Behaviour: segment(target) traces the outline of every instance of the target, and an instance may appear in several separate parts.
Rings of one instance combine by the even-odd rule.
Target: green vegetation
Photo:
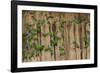
[[[23,17],[25,18],[25,17],[29,17],[29,15],[32,21],[31,23],[24,23],[24,22],[29,20],[25,20],[23,21],[24,25],[23,23],[24,27],[23,30],[24,30],[22,34],[23,50],[22,49],[23,53],[22,51],[23,57],[23,62],[24,60],[27,61],[31,61],[33,57],[34,58],[35,58],[39,57],[39,61],[40,61],[44,60],[42,59],[43,53],[44,52],[50,53],[52,59],[52,56],[54,60],[57,60],[57,54],[56,50],[60,51],[59,55],[62,57],[62,56],[66,57],[67,52],[66,49],[70,49],[71,48],[70,45],[74,45],[74,46],[76,53],[77,55],[77,53],[76,49],[79,48],[82,50],[84,48],[89,48],[90,39],[89,35],[90,31],[88,31],[87,32],[86,27],[84,22],[88,19],[82,15],[77,13],[78,14],[77,16],[73,16],[74,19],[66,19],[63,14],[65,13],[59,15],[58,17],[56,14],[58,13],[55,13],[55,16],[51,11],[51,13],[43,12],[45,13],[41,12],[39,12],[39,11],[37,16],[37,12],[31,13],[31,14],[27,12],[27,16]],[[74,39],[72,43],[70,43],[71,41],[71,35],[69,34],[73,33],[74,36],[73,37]],[[77,41],[77,36],[79,37],[79,41]],[[23,16],[25,15],[25,12],[23,12]],[[73,25],[73,31],[71,31],[72,27]],[[85,45],[83,48],[83,43],[85,43]],[[83,29],[83,25],[84,23],[84,27]],[[66,42],[68,43],[64,43],[64,41]],[[81,58],[82,60],[82,56],[81,54]],[[63,28],[66,27],[66,29]],[[76,33],[77,31],[78,35]],[[60,18],[63,17],[65,18]],[[84,29],[84,34],[83,32]],[[33,16],[30,16],[31,15]],[[88,22],[89,24],[89,21]],[[67,34],[64,34],[65,33]],[[67,40],[64,40],[65,39]],[[81,53],[82,55],[82,52]]]

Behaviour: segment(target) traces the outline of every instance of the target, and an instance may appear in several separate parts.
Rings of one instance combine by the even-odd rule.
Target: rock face
[[[23,52],[22,54],[23,58],[23,62],[28,62],[47,61],[70,60],[74,60],[89,59],[90,57],[90,44],[89,46],[90,40],[89,42],[90,36],[90,15],[86,13],[76,13],[54,12],[36,11],[28,11],[23,10],[22,15],[22,35],[23,40],[22,44],[23,48],[22,50]],[[27,42],[28,40],[28,44]],[[26,47],[27,46],[29,47]]]

